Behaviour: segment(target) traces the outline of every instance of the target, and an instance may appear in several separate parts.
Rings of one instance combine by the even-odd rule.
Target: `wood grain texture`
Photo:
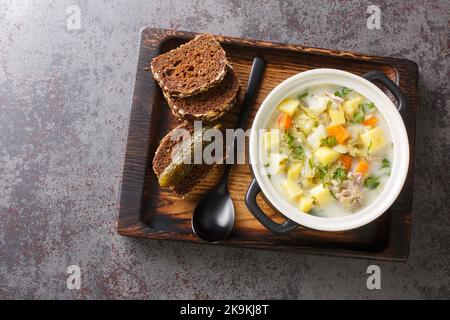
[[[236,223],[230,238],[217,245],[223,245],[328,255],[402,261],[407,259],[409,252],[411,221],[414,154],[415,120],[418,102],[417,93],[418,66],[410,60],[363,55],[358,53],[337,51],[229,37],[217,36],[242,84],[241,100],[244,93],[254,55],[261,55],[267,60],[267,66],[260,90],[246,126],[250,127],[259,106],[270,91],[283,80],[302,71],[323,67],[340,69],[360,75],[373,70],[381,70],[400,86],[409,99],[408,109],[403,115],[409,136],[411,155],[408,177],[403,191],[391,208],[377,220],[361,228],[344,232],[322,232],[301,227],[285,236],[274,235],[265,229],[247,210],[244,200],[245,194],[252,178],[248,165],[235,165],[231,172],[229,188],[236,209]],[[136,80],[131,112],[128,138],[116,218],[116,227],[120,235],[135,237],[204,243],[193,234],[191,228],[191,216],[197,200],[201,194],[212,187],[219,178],[222,170],[218,165],[203,182],[198,185],[189,199],[182,199],[160,188],[151,168],[151,160],[161,138],[178,123],[171,113],[149,70],[149,64],[152,57],[176,47],[192,38],[197,34],[170,30],[145,28],[142,32]],[[222,119],[226,127],[233,127],[240,107],[235,107]],[[271,212],[276,220],[283,220],[260,198],[259,203],[266,212]]]

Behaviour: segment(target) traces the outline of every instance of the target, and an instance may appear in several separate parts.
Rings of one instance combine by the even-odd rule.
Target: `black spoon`
[[[232,164],[226,164],[225,169],[220,182],[206,194],[202,198],[197,205],[194,211],[192,219],[192,227],[195,234],[202,239],[211,242],[216,242],[225,239],[230,233],[234,225],[235,215],[234,206],[227,187],[229,174]],[[255,57],[250,73],[246,94],[242,106],[237,125],[237,128],[244,128],[246,121],[257,91],[265,66],[265,60],[260,57]],[[235,158],[237,153],[236,136],[233,143],[234,152]]]

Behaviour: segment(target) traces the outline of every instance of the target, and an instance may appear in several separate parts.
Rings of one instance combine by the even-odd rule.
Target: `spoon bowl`
[[[219,188],[215,188],[209,192],[207,196],[203,197],[197,205],[194,211],[192,222],[192,227],[195,234],[202,239],[212,242],[216,242],[226,239],[232,230],[233,228],[235,217],[235,212],[233,203],[229,193],[227,190],[223,191],[217,189]]]

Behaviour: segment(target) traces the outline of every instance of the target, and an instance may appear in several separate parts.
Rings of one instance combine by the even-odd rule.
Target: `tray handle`
[[[400,113],[406,111],[408,102],[406,96],[400,88],[388,77],[382,72],[378,71],[371,71],[361,76],[369,81],[374,82],[372,81],[377,80],[383,84],[395,98],[397,101],[397,109]]]
[[[286,234],[295,229],[300,225],[287,218],[286,221],[280,224],[274,221],[264,213],[257,203],[256,198],[261,191],[260,187],[256,180],[257,179],[253,179],[247,191],[245,199],[246,205],[249,210],[260,223],[270,231],[276,234]]]

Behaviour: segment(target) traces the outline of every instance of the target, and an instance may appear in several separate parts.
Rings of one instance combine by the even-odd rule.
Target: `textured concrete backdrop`
[[[357,298],[450,298],[450,242],[449,187],[450,175],[449,54],[450,5],[448,1],[189,1],[50,1],[11,1],[0,1],[0,298]],[[382,274],[382,290],[370,291],[366,288],[366,269],[370,261],[300,255],[122,238],[116,234],[113,223],[122,161],[124,153],[137,56],[140,29],[147,26],[238,36],[411,59],[418,63],[420,74],[420,108],[418,116],[413,235],[411,255],[407,263],[380,263]],[[78,264],[82,270],[82,290],[66,289],[66,266]],[[382,14],[382,30],[366,29],[367,9],[368,4],[379,4]],[[81,29],[73,31],[66,29],[66,8],[73,3],[81,8]]]

